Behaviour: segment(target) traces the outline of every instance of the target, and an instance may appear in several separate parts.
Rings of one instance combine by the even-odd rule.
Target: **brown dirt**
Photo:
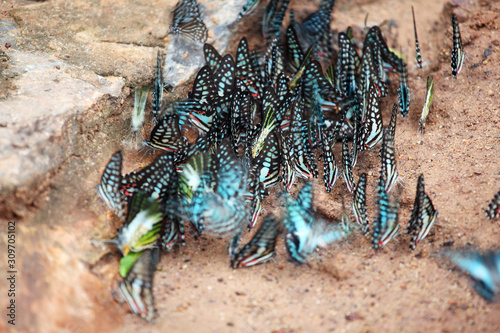
[[[113,113],[104,126],[91,123],[81,130],[90,134],[80,139],[81,151],[68,159],[36,207],[28,208],[18,226],[20,287],[17,330],[29,332],[158,332],[162,331],[313,332],[397,332],[441,331],[446,332],[497,332],[500,326],[500,303],[487,303],[472,290],[469,279],[437,255],[451,241],[454,247],[472,246],[483,250],[497,248],[500,237],[499,221],[487,220],[483,211],[500,187],[500,86],[498,17],[500,3],[481,1],[475,6],[455,8],[438,0],[337,1],[332,26],[341,31],[350,25],[362,26],[367,12],[369,25],[392,19],[399,23],[390,40],[407,55],[411,93],[410,115],[405,119],[398,117],[396,139],[397,159],[402,185],[400,223],[404,231],[411,212],[418,175],[424,172],[426,189],[439,213],[438,224],[412,254],[408,249],[409,239],[405,234],[381,250],[373,251],[370,241],[357,233],[346,242],[315,253],[307,265],[300,266],[290,263],[282,240],[278,241],[276,261],[248,269],[230,270],[225,241],[208,237],[187,237],[187,246],[164,254],[156,272],[154,292],[159,316],[155,324],[149,325],[129,311],[127,304],[116,303],[118,256],[91,247],[90,240],[112,235],[119,223],[110,216],[94,191],[106,161],[125,136],[127,121]],[[456,80],[450,75],[451,27],[449,16],[451,10],[459,10],[465,51],[469,60]],[[341,214],[341,190],[350,202],[343,183],[340,179],[331,194],[325,192],[321,179],[316,179],[314,204],[335,221]],[[369,218],[375,220],[374,191],[379,162],[377,151],[362,154],[355,169],[355,179],[363,172],[368,172]],[[418,121],[425,96],[426,75],[431,75],[435,82],[435,95],[424,135],[417,133]],[[411,3],[415,8],[422,54],[428,66],[421,71],[415,68]],[[142,166],[148,161],[129,148],[125,154],[125,172]],[[265,200],[265,213],[280,213],[284,203],[276,194],[282,190],[274,189],[272,196]],[[391,108],[397,97],[393,86],[391,95],[384,100],[384,122],[388,123]],[[300,20],[304,10],[312,11],[312,4],[306,1],[301,7],[292,3]],[[483,62],[484,50],[489,48],[493,53]],[[6,326],[4,317],[0,322],[0,330]],[[247,28],[246,34],[254,33],[255,28]],[[300,186],[294,186],[294,194]]]

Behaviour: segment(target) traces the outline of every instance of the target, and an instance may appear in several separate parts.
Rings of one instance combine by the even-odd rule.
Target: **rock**
[[[4,196],[19,186],[31,184],[34,180],[58,166],[64,158],[64,153],[69,143],[67,138],[61,138],[63,125],[78,112],[85,112],[104,95],[119,97],[125,82],[122,78],[112,77],[103,77],[91,72],[76,68],[62,61],[43,53],[30,53],[12,49],[6,52],[10,59],[10,66],[5,71],[5,75],[15,77],[12,81],[16,88],[7,100],[0,100],[0,107],[3,125],[0,129],[0,190]]]

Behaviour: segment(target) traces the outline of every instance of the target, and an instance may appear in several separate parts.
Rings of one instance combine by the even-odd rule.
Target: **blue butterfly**
[[[474,289],[484,298],[488,300],[496,300],[496,296],[500,290],[500,252],[489,252],[484,255],[478,252],[456,251],[447,251],[443,253],[456,265],[471,275],[475,282]]]
[[[287,200],[287,211],[284,217],[284,224],[287,231],[285,241],[288,252],[292,260],[298,263],[305,263],[308,257],[318,246],[325,247],[329,244],[347,237],[348,231],[339,224],[327,224],[321,220],[316,219],[312,210],[312,182],[308,182],[302,189],[295,200],[289,196]]]

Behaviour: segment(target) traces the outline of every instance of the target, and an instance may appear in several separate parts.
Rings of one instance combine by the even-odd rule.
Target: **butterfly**
[[[163,92],[164,88],[163,83],[163,67],[164,55],[162,51],[158,50],[157,57],[157,62],[155,74],[154,90],[153,95],[153,111],[155,124],[158,123],[163,100]]]
[[[500,252],[489,252],[482,254],[478,252],[460,251],[446,251],[444,253],[452,262],[463,270],[470,274],[474,281],[474,288],[481,296],[487,300],[492,301],[497,299],[497,295],[500,290]]]
[[[200,218],[205,222],[205,229],[219,235],[233,232],[239,232],[243,220],[246,215],[246,211],[244,199],[245,190],[247,182],[247,172],[240,160],[236,158],[228,141],[224,140],[217,151],[216,156],[212,158],[216,169],[215,186],[213,191],[206,191],[205,196],[205,209]]]
[[[259,215],[262,209],[262,200],[265,193],[265,189],[263,183],[259,181],[258,177],[256,174],[254,169],[252,169],[248,177],[248,186],[247,186],[249,190],[247,194],[247,198],[251,203],[250,221],[248,228],[250,230],[254,227],[257,221]]]
[[[342,152],[342,163],[343,167],[342,174],[344,181],[349,191],[349,192],[354,193],[353,192],[355,188],[355,183],[353,178],[353,174],[351,157],[349,153],[349,148],[347,138],[345,135],[343,139]]]
[[[163,214],[159,202],[154,198],[139,190],[132,198],[129,207],[126,219],[123,225],[118,231],[117,237],[113,240],[109,241],[108,243],[116,244],[124,256],[131,252],[140,252],[155,245],[155,241],[159,236]]]
[[[203,224],[202,215],[205,209],[205,193],[213,190],[211,183],[214,176],[214,163],[212,160],[213,155],[207,152],[200,152],[190,157],[184,165],[180,166],[181,170],[179,177],[179,193],[183,212],[195,230],[201,235],[203,231]]]
[[[424,177],[422,173],[418,178],[416,196],[407,231],[407,234],[412,234],[411,239],[410,250],[413,251],[419,242],[424,239],[436,221],[438,215],[438,211],[436,211],[429,197],[425,192],[424,183]]]
[[[263,89],[259,74],[255,69],[252,63],[252,59],[249,50],[247,38],[243,37],[240,41],[237,49],[236,58],[236,70],[235,74],[237,78],[241,80],[246,88],[251,92],[253,97],[258,98],[262,97],[262,91]]]
[[[185,147],[186,143],[185,137],[181,134],[179,122],[179,115],[176,113],[166,114],[166,115],[160,119],[159,123],[153,128],[150,139],[143,141],[146,145],[155,149],[163,150],[169,152],[176,152],[181,150]]]
[[[179,126],[187,124],[188,120],[197,128],[205,133],[209,131],[216,116],[216,110],[212,106],[212,104],[202,103],[193,99],[187,99],[185,100],[181,100],[176,103],[175,109],[179,119]]]
[[[456,79],[462,68],[465,57],[465,54],[463,50],[462,41],[459,27],[457,18],[455,14],[452,14],[451,18],[452,22],[453,32],[453,48],[451,60],[452,74]]]
[[[235,71],[235,65],[233,57],[229,53],[222,58],[222,59],[218,68],[214,73],[214,83],[216,91],[218,97],[227,97],[233,94],[236,74]]]
[[[372,148],[383,139],[383,128],[382,117],[380,107],[380,98],[377,93],[377,90],[374,84],[371,84],[368,94],[366,110],[366,119],[361,130],[361,136],[360,141],[362,149],[365,150]]]
[[[355,52],[353,48],[354,47],[345,33],[341,32],[339,35],[339,52],[337,66],[337,73],[339,77],[340,85],[341,90],[344,96],[351,98],[357,94],[357,90],[355,72],[355,61],[354,54]]]
[[[272,18],[272,33],[273,33],[275,37],[279,37],[282,24],[285,14],[286,11],[290,0],[280,0],[281,4],[280,7],[275,13]]]
[[[205,43],[203,48],[205,61],[206,61],[206,65],[208,65],[212,71],[213,74],[217,71],[222,60],[222,56],[219,53],[212,45]]]
[[[177,211],[178,211],[180,203],[176,195],[172,195],[174,196],[169,196],[168,205],[166,209],[165,217],[162,223],[161,238],[162,236],[162,247],[170,251],[179,238],[184,246],[185,244],[184,226],[180,217]],[[171,186],[177,190],[178,186],[177,187]]]
[[[270,215],[265,217],[260,227],[252,238],[249,243],[244,246],[241,250],[239,250],[231,260],[230,266],[233,268],[244,267],[248,267],[268,261],[275,255],[275,247],[279,229],[279,224],[277,220],[274,216]]]
[[[247,137],[253,129],[253,120],[252,113],[254,106],[254,101],[249,92],[236,91],[232,103],[230,117],[230,132],[234,150],[238,157],[238,146],[241,142],[246,145],[246,141]]]
[[[258,181],[262,183],[265,189],[276,184],[280,181],[279,175],[280,171],[281,155],[279,141],[275,130],[267,136],[261,151],[252,162],[254,171],[258,177]]]
[[[169,177],[169,184],[165,198],[162,203],[162,208],[164,212],[164,218],[162,222],[162,228],[160,232],[161,238],[161,244],[165,249],[170,250],[179,238],[184,246],[185,244],[185,239],[184,226],[182,222],[181,215],[179,212],[180,202],[181,204],[179,193],[180,189],[179,182],[179,173],[176,169]]]
[[[377,249],[380,247],[384,246],[392,239],[399,234],[400,226],[398,222],[398,213],[399,205],[394,202],[390,202],[387,192],[386,192],[382,175],[381,175],[378,186],[378,190],[377,203],[379,210],[372,237],[372,242],[373,248]]]
[[[382,147],[380,152],[381,158],[381,168],[382,176],[384,183],[385,192],[389,193],[393,186],[396,182],[399,174],[396,167],[395,152],[395,146],[394,137],[389,134],[389,127],[385,132],[383,139]]]
[[[366,194],[367,174],[363,172],[360,177],[356,188],[354,192],[352,203],[352,208],[357,222],[360,226],[362,231],[365,236],[369,234],[369,225],[367,217],[366,198]]]
[[[304,54],[299,40],[296,32],[295,28],[290,24],[286,32],[286,37],[287,45],[286,54],[287,64],[291,72],[297,72],[303,63],[304,61]]]
[[[184,210],[190,221],[199,233],[206,230],[218,235],[230,233],[238,230],[245,216],[244,189],[246,185],[246,170],[239,160],[234,156],[230,143],[225,139],[214,154],[209,155],[203,154],[194,157],[183,169],[180,182]]]
[[[118,218],[123,219],[125,216],[125,198],[121,190],[122,176],[121,172],[122,166],[122,155],[121,150],[113,154],[104,171],[99,185],[97,187],[98,193],[110,210],[116,214]]]
[[[324,169],[324,173],[323,175],[326,191],[330,193],[332,189],[335,184],[339,174],[337,165],[336,164],[333,150],[333,146],[335,143],[332,138],[327,135],[326,141],[323,145]]]
[[[427,90],[426,97],[420,120],[419,121],[419,130],[422,134],[425,129],[425,122],[428,115],[430,111],[430,106],[432,102],[433,98],[434,90],[434,85],[433,78],[429,76],[427,76]]]
[[[298,138],[295,139],[295,146],[294,150],[295,154],[295,170],[299,176],[308,179],[319,177],[318,176],[317,168],[313,157],[312,152],[311,142],[309,134],[309,127],[310,122],[306,119],[302,119],[299,123],[299,130],[294,133],[298,133]]]
[[[210,66],[206,65],[201,68],[198,72],[194,82],[192,90],[189,94],[189,98],[197,101],[201,104],[209,104],[216,98],[217,94],[215,87],[214,78],[212,70]]]
[[[152,248],[144,251],[140,253],[140,257],[135,262],[125,277],[123,281],[119,283],[119,288],[123,296],[134,313],[139,315],[150,323],[156,315],[153,292],[153,276],[156,269],[156,265],[159,260],[159,253],[158,248]]]
[[[395,135],[397,120],[397,105],[395,104],[393,104],[393,108],[392,110],[390,122],[388,126],[384,135],[387,135],[389,140],[395,140]]]
[[[131,127],[134,134],[137,134],[140,130],[143,124],[144,120],[144,112],[147,99],[149,92],[149,88],[142,86],[135,88],[134,95],[134,106],[131,119]]]
[[[400,85],[398,90],[399,104],[402,116],[404,117],[408,114],[409,110],[410,100],[410,91],[408,85],[408,79],[407,68],[406,63],[402,60],[400,60],[400,66],[398,67],[400,79]]]
[[[298,263],[305,263],[309,255],[315,250],[317,246],[325,247],[329,244],[347,237],[347,233],[343,227],[339,224],[332,224],[326,225],[323,221],[316,219],[312,210],[312,182],[307,182],[299,193],[296,200],[290,197],[287,200],[287,210],[284,216],[284,223],[286,230],[285,244],[288,252],[292,260]]]
[[[329,81],[325,77],[320,63],[315,60],[311,60],[308,64],[302,77],[303,86],[302,89],[302,95],[304,100],[305,110],[311,110],[315,104],[319,104],[323,110],[323,108],[328,108],[336,111],[337,105],[333,102],[337,97],[335,92],[331,88]]]
[[[278,98],[273,88],[267,87],[264,91],[264,97],[262,103],[263,117],[263,121],[258,132],[255,137],[251,146],[251,154],[252,158],[256,158],[262,150],[265,144],[267,138],[270,134],[275,129],[277,125],[276,114],[278,106]]]
[[[289,136],[281,138],[282,146],[281,150],[282,150],[281,158],[282,164],[281,169],[282,167],[282,175],[284,187],[287,192],[289,192],[295,180],[294,157],[294,153],[293,142],[291,136],[293,135],[289,135]]]
[[[129,196],[141,190],[150,196],[163,202],[167,199],[167,196],[170,185],[175,173],[174,156],[171,154],[162,154],[155,158],[155,160],[149,165],[141,170],[125,175],[122,180],[122,191]]]
[[[328,44],[331,39],[329,35],[330,29],[331,15],[335,1],[336,0],[323,0],[318,10],[307,17],[303,22],[301,26],[302,33],[309,45],[314,45],[316,56],[329,58],[327,52],[329,49]]]
[[[486,215],[489,219],[493,219],[499,216],[500,214],[500,192],[498,192],[489,204],[487,210],[485,211]]]
[[[422,69],[422,58],[419,46],[418,38],[417,33],[415,18],[414,9],[412,5],[412,12],[414,29],[415,41],[416,58],[417,64],[420,69]]]
[[[263,16],[262,25],[262,31],[264,39],[267,41],[271,38],[279,36],[280,30],[284,16],[290,0],[271,0],[266,8]]]
[[[264,67],[264,83],[268,86],[274,87],[277,81],[278,77],[284,70],[283,52],[278,38],[274,38],[272,42],[267,50],[265,54]]]
[[[207,39],[208,33],[206,26],[201,18],[197,0],[180,0],[175,7],[173,11],[173,23],[170,27],[172,34],[180,34],[183,36],[196,42],[204,43]]]

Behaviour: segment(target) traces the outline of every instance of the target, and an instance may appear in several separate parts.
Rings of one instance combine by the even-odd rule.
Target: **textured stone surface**
[[[17,89],[5,100],[0,100],[0,108],[2,116],[0,131],[0,191],[10,191],[21,185],[28,184],[37,177],[58,165],[64,158],[63,154],[70,142],[61,137],[63,124],[78,112],[85,112],[98,100],[106,94],[115,97],[120,95],[124,82],[123,78],[111,77],[105,78],[94,73],[77,68],[45,54],[24,52],[13,49],[8,53],[10,60],[10,68],[5,71],[5,75],[14,77],[13,82]]]
[[[36,177],[56,167],[63,159],[63,154],[71,153],[71,149],[63,151],[65,145],[70,144],[68,138],[62,137],[61,128],[76,112],[83,113],[104,96],[119,97],[123,98],[122,89],[124,85],[131,86],[152,82],[157,49],[166,49],[166,61],[164,75],[166,84],[177,86],[188,82],[203,64],[203,45],[194,43],[182,37],[169,35],[169,26],[172,22],[172,12],[177,0],[140,1],[128,2],[113,0],[96,2],[51,0],[47,2],[22,1],[5,6],[7,12],[0,17],[0,46],[9,59],[0,70],[0,86],[4,99],[0,99],[0,190],[9,192],[18,186],[31,184]],[[208,43],[212,43],[222,53],[226,51],[231,33],[228,27],[235,21],[244,0],[235,1],[229,5],[225,0],[217,0],[200,3],[203,19],[209,30]]]

